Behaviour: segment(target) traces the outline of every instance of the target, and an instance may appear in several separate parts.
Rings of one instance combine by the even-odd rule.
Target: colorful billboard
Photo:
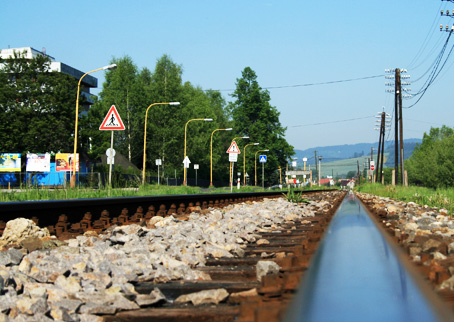
[[[44,154],[40,154],[28,153],[27,156],[26,171],[37,172],[49,172],[50,170],[50,154],[48,153]]]
[[[73,156],[72,152],[71,154],[67,153],[57,153],[55,156],[56,171],[72,171]],[[79,171],[79,155],[77,152],[76,157],[76,166],[75,164],[76,170],[74,171]]]
[[[0,153],[0,172],[10,172],[21,171],[21,154],[19,153]]]

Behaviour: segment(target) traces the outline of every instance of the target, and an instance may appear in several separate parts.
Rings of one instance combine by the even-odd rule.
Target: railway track
[[[32,220],[41,227],[47,227],[50,233],[61,239],[67,239],[84,233],[89,230],[102,231],[113,225],[137,224],[154,216],[164,216],[173,215],[177,217],[188,213],[195,207],[200,207],[202,211],[211,208],[222,208],[230,204],[248,201],[260,200],[266,197],[279,197],[287,191],[274,191],[270,192],[228,193],[188,195],[141,196],[137,197],[103,198],[68,200],[33,201],[19,202],[0,202],[0,234],[2,234],[7,221],[17,218],[26,218]],[[314,193],[308,191],[304,193]]]
[[[314,319],[286,313],[290,304],[298,298],[296,308],[314,304],[317,292],[305,290],[306,296],[300,297],[301,280],[317,280],[313,267],[321,263],[318,245],[327,230],[332,228],[329,223],[346,195],[343,191],[306,192],[308,203],[283,211],[285,219],[260,223],[251,235],[236,235],[244,239],[240,248],[230,248],[228,252],[219,248],[198,264],[186,265],[181,277],[168,278],[155,271],[148,275],[139,268],[148,265],[153,266],[155,262],[137,262],[138,268],[123,271],[119,276],[112,268],[106,275],[106,261],[96,266],[86,261],[91,255],[79,262],[71,262],[75,249],[96,248],[102,242],[116,250],[132,243],[132,252],[137,252],[139,257],[151,243],[154,251],[162,246],[158,240],[167,229],[198,230],[194,220],[216,218],[204,227],[206,240],[195,248],[218,244],[209,238],[226,227],[216,225],[236,210],[235,217],[245,214],[244,221],[250,220],[246,215],[251,209],[261,217],[274,219],[279,216],[264,206],[275,201],[278,207],[287,207],[285,203],[278,202],[283,192],[239,195],[225,194],[195,196],[159,197],[117,198],[109,200],[72,201],[66,226],[58,231],[58,224],[48,229],[59,233],[59,239],[68,241],[68,246],[62,246],[64,259],[72,264],[63,270],[60,263],[48,274],[33,261],[37,258],[43,262],[59,258],[49,250],[41,251],[40,255],[33,257],[34,252],[16,268],[11,265],[4,269],[0,266],[0,290],[4,296],[24,298],[33,303],[27,308],[13,304],[0,303],[0,316],[37,318],[70,321],[277,321],[304,321]],[[0,209],[13,218],[21,212],[31,218],[38,213],[45,215],[34,219],[39,222],[49,222],[62,214],[57,203],[49,202],[32,211],[33,203],[25,203],[15,211]],[[431,255],[421,254],[425,261],[416,262],[436,289],[451,276],[450,260],[443,259],[439,265],[426,265]],[[428,309],[423,312],[435,311],[434,319],[450,321],[453,314],[425,286],[422,298],[429,294]],[[331,297],[322,296],[322,308],[315,310],[322,312],[337,312],[327,304],[339,301],[353,302],[348,297],[350,292],[344,292],[338,287],[339,294],[332,290],[328,293]],[[417,286],[408,286],[413,277],[402,277],[408,264],[398,264],[398,282],[384,281],[390,285],[405,285],[404,290],[414,296]],[[393,252],[397,242],[405,246],[409,239],[405,233],[397,234],[395,223],[383,222],[387,231],[392,234],[391,248]],[[44,286],[48,305],[42,304],[41,311],[33,312],[32,307],[37,307],[31,288]],[[416,313],[424,306],[417,303],[416,308],[411,308],[405,295],[398,306],[412,314],[404,315],[402,321],[411,316],[421,319],[430,315]],[[64,289],[63,299],[79,303],[75,306],[57,307],[51,299],[57,286]],[[162,266],[173,266],[176,262],[175,271],[182,270],[182,253],[174,261],[165,254],[153,257]],[[362,196],[363,201],[379,219],[396,219],[394,214],[385,213],[373,202]],[[349,307],[347,317],[362,320],[371,312]],[[107,261],[116,262],[120,255],[101,246]],[[439,291],[445,301],[452,304],[453,291]],[[381,308],[376,313],[387,313],[392,305],[384,304],[380,301],[375,301]],[[310,214],[302,217],[291,215],[297,209],[310,210]],[[153,234],[154,237],[133,244],[135,238]],[[84,216],[87,211],[100,214],[100,219]],[[362,289],[364,285],[347,284],[347,289]],[[364,243],[362,237],[346,248],[356,249],[355,243]],[[357,218],[356,214],[350,212],[346,218]],[[70,283],[74,283],[78,292],[71,290]],[[330,315],[333,321],[340,316],[335,313]],[[98,227],[102,218],[106,219],[102,228]],[[18,271],[28,277],[27,284],[25,276],[17,277]],[[344,285],[345,274],[340,274],[340,279]],[[314,270],[326,270],[331,274],[331,267]],[[344,234],[354,234],[343,227]],[[171,243],[179,244],[182,240],[174,239]],[[360,299],[372,298],[368,295],[361,295]],[[126,238],[127,230],[134,238]],[[388,290],[388,298],[396,298]],[[189,234],[185,243],[192,243]],[[103,211],[109,206],[109,216]],[[400,254],[399,258],[405,263],[404,255]],[[331,289],[319,284],[319,289]],[[447,247],[438,245],[448,253]],[[148,212],[137,210],[144,207]],[[21,248],[21,243],[12,247]],[[110,213],[121,215],[111,217]],[[229,229],[235,230],[235,223]],[[69,218],[77,219],[69,223]]]

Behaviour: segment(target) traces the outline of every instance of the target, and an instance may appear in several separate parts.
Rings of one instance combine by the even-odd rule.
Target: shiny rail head
[[[324,238],[312,260],[301,285],[286,313],[284,321],[408,321],[454,321],[453,315],[446,310],[439,310],[443,304],[437,303],[423,291],[415,275],[407,269],[407,265],[402,262],[395,246],[389,243],[388,237],[379,229],[359,200],[352,194],[348,194],[336,213],[329,226]]]

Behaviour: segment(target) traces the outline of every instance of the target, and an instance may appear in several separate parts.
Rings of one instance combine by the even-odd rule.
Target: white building
[[[85,73],[68,65],[61,62],[56,61],[54,57],[47,55],[44,48],[41,52],[31,47],[21,47],[17,48],[0,49],[0,58],[5,59],[9,59],[14,57],[14,52],[16,55],[23,54],[25,59],[31,59],[36,57],[39,55],[45,56],[49,58],[51,62],[50,65],[50,71],[54,71],[64,73],[69,75],[73,77],[78,81]],[[85,96],[88,102],[88,106],[84,106],[84,108],[88,109],[89,105],[93,104],[91,97],[90,90],[92,88],[97,88],[98,82],[97,78],[90,75],[86,75],[83,79],[81,83],[81,95]],[[2,66],[0,63],[0,70]]]

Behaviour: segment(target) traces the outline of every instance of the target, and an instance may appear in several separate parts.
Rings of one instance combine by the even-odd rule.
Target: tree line
[[[115,70],[106,71],[102,90],[89,110],[79,116],[79,126],[78,151],[87,153],[92,160],[99,159],[110,146],[110,131],[99,131],[99,127],[110,107],[115,105],[125,125],[125,131],[114,131],[114,149],[129,159],[131,163],[142,169],[145,116],[146,109],[153,103],[178,101],[180,106],[156,105],[149,109],[147,124],[147,163],[146,168],[154,175],[156,171],[155,159],[162,159],[164,173],[181,177],[183,172],[184,130],[187,120],[199,118],[212,118],[214,122],[190,122],[187,129],[187,154],[192,164],[199,164],[198,176],[209,180],[210,160],[210,141],[213,130],[232,127],[233,131],[219,131],[213,134],[213,176],[217,180],[229,180],[229,163],[226,151],[234,137],[250,136],[250,140],[237,140],[242,154],[245,144],[257,142],[261,145],[247,148],[246,168],[250,178],[254,179],[254,155],[258,149],[267,149],[268,160],[265,169],[266,184],[277,183],[279,176],[276,168],[285,164],[294,151],[285,138],[286,129],[281,125],[277,108],[271,105],[269,92],[259,86],[255,72],[247,66],[236,81],[236,88],[229,103],[217,90],[206,90],[187,81],[183,82],[183,67],[175,62],[166,54],[156,60],[154,70],[139,68],[129,56],[114,58],[110,61],[118,66]],[[74,140],[74,116],[77,91],[77,79],[62,73],[49,71],[50,59],[42,55],[28,61],[19,53],[14,58],[2,61],[0,77],[0,152],[40,153],[61,151],[71,153]],[[243,164],[241,156],[236,165],[242,172]],[[189,178],[194,176],[193,171],[188,171]]]
[[[431,128],[429,133],[425,133],[423,137],[422,143],[416,146],[412,155],[408,160],[406,160],[404,166],[408,173],[408,178],[409,184],[424,186],[430,188],[436,188],[440,187],[445,188],[454,186],[454,129],[443,125],[441,128]]]

